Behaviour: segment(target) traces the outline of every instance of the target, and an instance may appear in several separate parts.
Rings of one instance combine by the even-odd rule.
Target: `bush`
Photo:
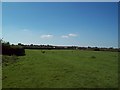
[[[25,49],[21,46],[20,45],[22,44],[18,45],[10,45],[10,43],[8,42],[6,42],[1,39],[0,40],[0,50],[1,52],[1,48],[2,46],[2,55],[10,55],[8,56],[14,55],[21,56],[25,55]],[[1,54],[1,53],[0,53],[0,54]]]
[[[95,48],[94,51],[100,51],[100,49],[99,48]]]
[[[40,51],[43,53],[45,53],[45,51]]]
[[[25,51],[23,47],[21,46],[4,46],[3,44],[2,49],[2,54],[5,55],[10,55],[8,56],[14,55],[21,56],[25,55]]]
[[[25,51],[23,47],[21,46],[11,46],[11,53],[14,55],[21,56],[25,55]]]
[[[91,56],[91,58],[95,59],[96,57],[95,56]]]

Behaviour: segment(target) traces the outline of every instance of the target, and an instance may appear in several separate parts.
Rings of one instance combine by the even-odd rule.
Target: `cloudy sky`
[[[80,2],[73,2],[58,2],[54,3],[52,2],[46,3],[38,2],[40,3],[26,2],[16,3],[14,2],[8,3],[6,2],[2,3],[2,32],[3,32],[2,36],[4,40],[14,44],[20,43],[27,44],[40,44],[61,45],[67,45],[88,46],[109,47],[117,47],[118,45],[118,7],[116,2],[106,2],[101,3],[95,2],[97,3],[90,2],[92,3],[84,2],[86,3]]]

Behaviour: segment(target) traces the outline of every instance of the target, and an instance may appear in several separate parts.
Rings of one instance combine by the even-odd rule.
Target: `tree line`
[[[20,46],[22,46],[26,49],[45,49],[49,50],[53,49],[58,50],[83,50],[96,51],[109,51],[116,52],[120,52],[120,48],[115,48],[111,47],[107,48],[93,47],[87,46],[89,47],[85,47],[71,46],[60,46],[46,45],[33,45],[35,44],[26,45],[19,43],[17,44]]]
[[[14,55],[21,56],[25,55],[25,49],[41,49],[54,50],[52,49],[57,50],[82,50],[97,51],[107,51],[120,52],[120,48],[112,48],[114,47],[106,48],[92,47],[89,46],[87,47],[70,46],[59,46],[45,45],[35,45],[33,44],[29,45],[25,45],[21,43],[18,43],[18,45],[11,44],[8,42],[6,42],[1,39],[0,40],[0,49],[3,49],[1,50],[0,51],[3,51],[1,52],[0,53],[0,54],[7,55]]]

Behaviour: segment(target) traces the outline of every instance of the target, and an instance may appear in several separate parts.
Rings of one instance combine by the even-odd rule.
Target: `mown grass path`
[[[3,66],[3,88],[50,88],[100,88],[98,87],[107,88],[113,88],[118,86],[118,53],[116,52],[90,51],[69,50],[45,50],[44,49],[45,53],[42,53],[41,50],[26,50],[26,56],[23,56],[19,57],[19,61],[10,65],[6,66]]]

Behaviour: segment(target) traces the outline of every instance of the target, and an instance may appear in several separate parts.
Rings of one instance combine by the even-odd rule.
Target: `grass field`
[[[100,88],[98,87],[105,88],[114,88],[118,86],[118,53],[116,52],[95,51],[89,51],[69,50],[43,50],[46,52],[42,52],[41,50],[26,50],[26,56],[19,56],[17,62],[11,64],[6,66],[3,65],[3,88]]]

